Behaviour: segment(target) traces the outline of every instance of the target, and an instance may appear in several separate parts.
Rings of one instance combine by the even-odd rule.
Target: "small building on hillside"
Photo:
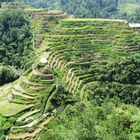
[[[140,28],[140,23],[129,23],[129,27],[132,28]]]

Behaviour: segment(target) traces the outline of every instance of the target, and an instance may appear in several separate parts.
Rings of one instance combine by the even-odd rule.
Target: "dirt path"
[[[22,126],[14,126],[10,129],[16,129],[27,128],[31,128],[32,127],[43,120],[44,119],[49,115],[49,113],[45,113],[47,114],[44,114],[38,118],[34,120],[30,123]]]
[[[43,130],[44,126],[48,124],[53,118],[54,117],[51,117],[49,118],[41,123],[42,124],[39,124],[36,130],[32,133],[28,133],[28,132],[23,134],[21,133],[20,133],[16,135],[12,134],[7,137],[6,140],[24,140],[28,138],[32,139]]]
[[[17,119],[17,122],[22,121],[28,117],[41,111],[39,110],[33,110],[35,111],[31,111],[25,114],[24,114]]]

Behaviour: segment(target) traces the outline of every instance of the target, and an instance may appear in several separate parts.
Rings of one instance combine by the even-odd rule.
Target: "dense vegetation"
[[[96,100],[95,104],[98,104],[102,102],[106,97],[109,98],[113,98],[118,99],[128,104],[134,104],[138,106],[140,106],[139,100],[140,101],[139,95],[140,89],[139,85],[140,73],[140,68],[139,70],[140,64],[140,57],[138,56],[134,56],[129,58],[128,58],[125,60],[121,60],[121,62],[116,62],[108,64],[105,66],[100,66],[94,71],[92,72],[97,76],[94,76],[95,81],[97,81],[89,89],[87,94],[90,96],[88,96],[89,100],[93,99],[97,99]]]
[[[136,9],[135,12],[132,17],[129,17],[130,20],[137,23],[138,22],[140,22],[140,8],[138,9]]]
[[[90,19],[72,18],[64,19],[68,16],[62,12],[33,9],[26,8],[23,12],[29,12],[32,17],[32,25],[35,26],[34,31],[34,39],[32,36],[31,24],[28,19],[23,13],[15,11],[3,12],[0,17],[0,85],[11,82],[20,77],[17,81],[0,88],[0,119],[0,139],[5,139],[6,135],[11,139],[24,139],[28,137],[34,140],[36,135],[39,140],[130,140],[140,140],[140,94],[140,79],[140,70],[139,41],[140,39],[139,32],[135,32],[125,21],[104,19]],[[121,13],[118,9],[119,6],[125,5],[126,1],[110,0],[100,0],[96,1],[90,0],[70,0],[34,1],[28,0],[36,7],[48,7],[51,9],[57,9],[66,11],[79,17],[115,17],[127,18],[127,9]],[[34,54],[32,47],[32,38],[35,44],[39,44],[35,50],[40,55],[40,59],[36,59],[31,66]],[[137,13],[132,20],[138,21]],[[126,2],[136,4],[138,0]],[[18,72],[27,69],[25,73]]]
[[[34,52],[32,46],[32,33],[30,21],[28,19],[23,13],[15,10],[11,11],[1,11],[0,14],[0,86],[7,83],[12,82],[21,76],[22,72],[23,71],[27,69],[30,65],[34,56]],[[6,134],[8,133],[10,129],[13,125],[15,118],[13,117],[8,118],[6,117],[0,116],[0,139],[3,140],[6,138]]]
[[[140,21],[140,20],[136,18],[139,17],[139,12],[138,14],[137,10],[140,9],[140,4],[139,0],[50,0],[52,1],[40,0],[35,1],[33,0],[23,0],[26,2],[30,4],[31,6],[39,8],[47,8],[55,10],[61,10],[69,13],[76,16],[77,17],[88,17],[107,18],[119,18],[126,19],[131,21],[138,22]]]
[[[135,105],[140,106],[139,102],[140,102],[139,94],[140,90],[139,85],[138,87],[139,82],[140,70],[139,71],[140,63],[140,56],[134,55],[123,60],[115,62],[111,62],[104,66],[98,66],[98,68],[92,71],[94,76],[93,77],[94,81],[98,81],[96,82],[89,88],[83,93],[88,96],[86,101],[82,103],[75,99],[76,103],[72,104],[72,102],[64,102],[58,113],[53,121],[47,126],[45,130],[40,136],[40,140],[52,139],[53,140],[93,140],[91,139],[98,140],[118,140],[122,139],[125,140],[132,139],[139,140],[140,136],[139,113],[139,108],[135,107]],[[64,98],[59,98],[55,95],[55,100],[61,100]],[[62,109],[65,108],[65,110]]]
[[[45,131],[40,135],[40,140],[50,139],[57,140],[72,140],[76,139],[81,140],[107,140],[105,139],[114,140],[118,140],[139,139],[139,120],[137,112],[139,112],[139,94],[140,90],[139,86],[140,72],[139,41],[139,33],[132,30],[124,21],[117,21],[97,19],[71,19],[61,20],[58,28],[53,35],[49,35],[46,40],[48,49],[55,52],[54,56],[58,57],[62,58],[62,63],[53,64],[57,67],[57,72],[60,82],[72,93],[75,98],[75,102],[69,102],[68,104],[64,102],[54,120],[47,126]],[[65,73],[69,73],[66,77],[64,81]],[[62,100],[55,95],[55,100],[57,99]]]
[[[18,76],[13,76],[16,75],[14,68],[18,70],[22,68],[22,69],[30,63],[30,61],[27,61],[34,55],[32,47],[32,37],[31,26],[29,20],[25,17],[23,13],[16,11],[8,11],[6,12],[1,12],[0,15],[0,66],[1,64],[3,68],[4,67],[1,71],[1,77],[5,77],[3,78],[1,78],[1,82],[0,83],[1,85],[7,82],[13,81]],[[10,68],[8,68],[9,66],[13,66]],[[4,66],[7,66],[7,69],[6,67]],[[13,71],[13,75],[12,73]]]
[[[14,117],[8,118],[4,117],[0,115],[0,140],[5,140],[6,139],[6,135],[9,131],[10,129],[13,125],[15,121]]]
[[[6,66],[0,66],[0,85],[4,85],[3,84],[11,82],[17,79],[20,75],[20,74],[14,67]]]
[[[123,104],[117,101],[113,101],[105,100],[103,104],[100,106],[96,106],[92,105],[88,106],[88,107],[83,104],[78,103],[73,106],[71,105],[67,106],[65,110],[61,115],[57,114],[56,120],[55,118],[52,123],[48,125],[47,130],[43,132],[40,138],[42,140],[73,140],[125,140],[132,139],[139,140],[139,136],[140,132],[139,127],[140,127],[139,123],[138,114],[138,109],[132,106],[126,105]]]
[[[19,68],[23,65],[21,64],[25,64],[25,60],[27,60],[32,50],[31,43],[32,36],[30,24],[29,22],[24,16],[21,12],[13,11],[14,12],[9,11],[11,12],[4,12],[0,14],[0,63],[4,65],[9,65],[14,66]],[[26,57],[26,58],[24,57],[25,55]]]

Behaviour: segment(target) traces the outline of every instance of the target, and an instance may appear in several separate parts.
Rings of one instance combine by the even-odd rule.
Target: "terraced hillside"
[[[48,123],[52,118],[49,117],[49,114],[54,110],[55,112],[55,107],[52,106],[49,112],[48,113],[49,100],[53,94],[55,90],[55,78],[52,69],[49,64],[48,65],[46,61],[41,60],[45,58],[41,58],[40,62],[33,66],[32,70],[29,75],[25,75],[20,78],[13,86],[11,90],[8,95],[8,99],[10,103],[14,103],[18,105],[17,106],[21,104],[22,105],[26,106],[26,111],[23,111],[18,117],[16,125],[11,128],[11,134],[10,134],[8,139],[13,139],[20,138],[25,139],[26,137],[30,137],[32,138],[41,131],[44,125]],[[23,131],[25,133],[22,135]],[[16,135],[13,134],[16,133]],[[47,59],[47,54],[46,57]]]
[[[100,71],[98,70],[105,67],[104,66],[117,61],[134,54],[139,53],[139,33],[132,30],[128,25],[126,21],[117,20],[97,19],[69,19],[65,19],[60,21],[59,28],[56,29],[55,34],[50,34],[46,35],[46,45],[47,51],[51,51],[52,53],[49,60],[58,71],[60,71],[58,74],[61,80],[59,81],[66,81],[61,84],[64,84],[68,91],[74,94],[79,93],[83,87],[96,82],[100,81],[96,74]],[[59,75],[60,72],[63,75]]]
[[[57,106],[54,105],[54,106],[50,104],[49,100],[52,98],[56,91],[57,84],[56,83],[56,78],[54,75],[53,67],[52,67],[51,63],[48,62],[48,58],[50,54],[50,52],[42,52],[43,45],[44,41],[43,40],[45,36],[46,32],[46,30],[51,33],[51,29],[49,26],[51,25],[53,28],[52,22],[53,24],[59,20],[57,19],[63,18],[67,16],[66,13],[53,11],[51,12],[47,10],[41,10],[23,9],[23,12],[29,16],[31,17],[33,28],[34,26],[34,37],[33,44],[34,50],[38,56],[38,59],[29,70],[22,75],[18,80],[13,83],[6,85],[3,87],[1,87],[1,97],[0,99],[1,103],[0,110],[0,114],[5,117],[11,117],[13,116],[17,118],[16,125],[11,128],[10,132],[11,132],[9,136],[6,138],[11,139],[16,139],[16,138],[20,139],[20,138],[24,139],[27,137],[31,137],[31,139],[37,135],[43,128],[44,125],[51,121],[52,117],[50,117],[50,114],[56,110]],[[51,22],[48,21],[51,19]],[[25,133],[23,136],[23,132]]]
[[[88,100],[93,97],[97,102],[106,97],[112,98],[116,96],[125,103],[132,103],[138,105],[139,100],[138,95],[132,94],[137,90],[139,90],[139,78],[134,80],[132,84],[130,79],[125,79],[120,80],[111,76],[116,71],[111,71],[110,74],[111,79],[105,76],[110,69],[108,68],[114,68],[119,66],[122,68],[123,66],[121,61],[124,60],[126,64],[128,60],[133,62],[133,56],[135,59],[140,52],[139,43],[140,39],[139,32],[135,31],[129,27],[127,21],[106,19],[80,19],[68,17],[65,13],[53,11],[24,9],[24,12],[28,13],[32,19],[32,23],[34,26],[34,48],[39,57],[38,59],[29,70],[22,75],[17,81],[1,88],[0,101],[0,114],[7,117],[15,116],[17,120],[14,126],[11,128],[7,137],[8,140],[29,139],[35,139],[47,124],[55,117],[55,113],[59,110],[61,103],[58,103],[56,98],[60,95],[60,102],[63,100],[61,94],[66,93],[65,96],[70,96],[79,102],[83,102],[88,105]],[[114,86],[119,87],[125,86],[125,91],[129,87],[134,89],[130,93],[124,92],[130,99],[126,99],[122,94],[121,91],[112,91]],[[109,94],[99,89],[101,85],[105,87]],[[63,90],[58,90],[60,86],[63,87]],[[138,62],[135,66],[139,66]],[[119,72],[121,76],[123,73]]]

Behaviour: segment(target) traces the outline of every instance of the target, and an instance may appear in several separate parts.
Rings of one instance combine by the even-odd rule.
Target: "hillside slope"
[[[43,140],[47,137],[47,139],[52,139],[56,140],[61,139],[67,140],[82,139],[119,139],[135,139],[139,138],[138,120],[139,108],[133,106],[139,106],[139,68],[140,64],[139,51],[139,32],[129,27],[127,21],[120,20],[98,19],[83,19],[70,18],[61,20],[54,30],[56,32],[46,35],[46,44],[45,49],[51,53],[49,61],[53,66],[57,74],[58,79],[61,84],[68,93],[72,94],[75,100],[70,101],[68,106],[65,101],[66,108],[62,114],[58,113],[55,119],[46,128],[47,130],[41,135],[40,139]],[[111,106],[115,106],[110,113],[109,109]],[[134,111],[133,113],[130,111],[133,107]],[[73,102],[77,102],[74,105]],[[126,124],[121,123],[126,122]]]
[[[23,12],[30,16],[33,27],[33,46],[38,56],[33,65],[16,81],[8,85],[1,87],[0,102],[0,114],[4,117],[10,118],[14,117],[16,119],[10,129],[8,129],[7,139],[12,140],[31,139],[29,140],[38,139],[44,140],[49,139],[57,140],[92,139],[102,140],[109,139],[139,139],[140,130],[139,129],[139,99],[140,101],[139,93],[140,89],[139,85],[140,81],[140,59],[139,55],[140,51],[139,44],[140,39],[139,32],[129,27],[128,22],[124,20],[100,19],[85,19],[73,18],[67,15],[66,13],[58,11],[49,11],[45,9],[31,9],[22,9]]]
[[[109,18],[126,19],[131,21],[132,22],[140,22],[139,18],[135,18],[140,16],[139,15],[137,11],[138,10],[140,9],[140,4],[139,0],[93,0],[76,0],[78,1],[72,0],[53,0],[49,1],[43,0],[39,0],[35,1],[31,0],[24,0],[26,3],[34,7],[41,8],[47,8],[51,10],[61,10],[73,15],[77,17],[88,18]]]

